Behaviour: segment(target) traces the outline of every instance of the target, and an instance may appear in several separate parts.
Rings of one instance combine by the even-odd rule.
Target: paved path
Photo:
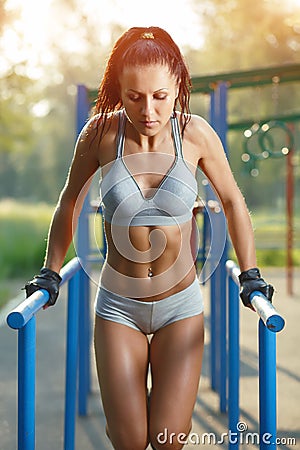
[[[60,300],[55,307],[39,313],[37,321],[37,376],[36,425],[36,450],[63,450],[64,371],[65,351],[66,292],[64,287]],[[278,437],[285,439],[286,445],[279,445],[279,449],[300,449],[300,360],[299,356],[300,336],[300,294],[290,297],[286,296],[285,272],[278,269],[264,270],[264,276],[277,287],[274,304],[283,314],[286,320],[286,327],[277,337],[278,385]],[[16,410],[17,332],[2,324],[0,315],[0,433],[0,450],[13,450],[17,449],[16,426]],[[241,420],[247,424],[249,432],[258,433],[258,371],[257,348],[257,320],[254,313],[242,308],[241,313],[241,385],[240,389],[241,411]],[[202,438],[203,433],[215,433],[216,439],[220,439],[222,434],[227,432],[227,415],[218,413],[218,398],[209,388],[209,320],[206,320],[206,342],[203,371],[193,418],[193,440]],[[105,435],[104,428],[105,424],[94,367],[93,365],[92,378],[92,391],[89,399],[88,416],[77,419],[76,436],[76,450],[108,450],[112,448]],[[207,441],[204,445],[195,445],[192,441],[184,448],[188,450],[213,448]],[[298,269],[295,282],[295,292],[300,293],[300,272]],[[204,288],[206,303],[206,316],[209,316],[208,288]],[[239,448],[250,450],[259,446],[243,444]],[[227,440],[218,446],[218,448],[227,449]],[[296,446],[286,441],[291,438],[297,439]],[[2,312],[2,318],[7,314]]]

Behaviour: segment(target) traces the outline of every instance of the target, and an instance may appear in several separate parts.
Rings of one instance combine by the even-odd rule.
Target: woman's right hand
[[[59,292],[59,285],[62,279],[58,273],[48,268],[44,267],[40,270],[40,274],[34,276],[32,280],[29,281],[25,284],[24,288],[26,292],[26,296],[28,297],[38,290],[43,289],[47,290],[49,294],[49,300],[45,306],[45,307],[49,306],[53,306],[56,302]]]

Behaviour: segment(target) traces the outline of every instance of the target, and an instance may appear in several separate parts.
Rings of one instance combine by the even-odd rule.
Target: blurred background
[[[111,46],[123,31],[132,26],[161,26],[169,32],[181,48],[193,76],[211,75],[223,72],[250,70],[280,65],[300,63],[300,0],[290,0],[171,0],[144,2],[132,0],[84,0],[0,0],[0,302],[5,302],[42,264],[49,222],[60,191],[64,183],[73,152],[75,137],[75,109],[77,85],[82,84],[97,90]],[[286,237],[286,166],[284,158],[273,158],[260,162],[253,172],[242,159],[245,139],[243,129],[229,131],[228,146],[230,162],[238,183],[247,200],[256,231],[259,265],[283,267],[286,263],[285,241]],[[276,80],[272,85],[236,90],[229,96],[228,112],[231,121],[250,120],[254,123],[266,117],[281,114],[300,114],[300,95],[299,82],[280,85]],[[293,124],[296,150],[293,159],[295,182],[294,246],[293,257],[295,265],[300,265],[300,204],[299,200],[300,176],[300,121]],[[209,95],[195,94],[192,98],[192,112],[208,118]]]

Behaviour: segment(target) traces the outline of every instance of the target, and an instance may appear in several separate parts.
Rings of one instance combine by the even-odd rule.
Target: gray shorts
[[[151,334],[164,327],[174,322],[203,313],[203,299],[198,279],[196,277],[193,283],[183,290],[161,300],[150,302],[146,302],[125,297],[119,295],[111,292],[100,286],[97,293],[95,304],[95,314],[104,319],[123,324],[146,334]]]

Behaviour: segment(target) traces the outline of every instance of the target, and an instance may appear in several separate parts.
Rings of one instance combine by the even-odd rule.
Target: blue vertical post
[[[229,275],[228,280],[228,356],[228,429],[232,431],[233,433],[238,432],[237,425],[239,421],[240,412],[239,409],[239,388],[240,366],[239,361],[240,357],[239,352],[239,289],[234,280]],[[239,439],[229,442],[229,450],[237,450],[239,447]]]
[[[212,388],[219,392],[220,404],[220,411],[225,412],[227,408],[227,336],[226,275],[225,265],[227,258],[227,243],[226,243],[218,266],[211,278],[211,370]],[[211,94],[211,100],[210,121],[212,126],[218,134],[221,140],[227,155],[226,143],[227,127],[227,85],[221,82]],[[214,214],[212,226],[216,230],[226,224],[223,214]],[[216,199],[215,195],[210,188],[209,198]],[[222,234],[216,232],[212,238],[218,239]],[[219,244],[222,245],[221,239]]]
[[[80,272],[77,272],[70,280],[68,286],[68,298],[67,331],[66,356],[66,370],[65,393],[65,422],[64,445],[64,450],[74,450],[75,444],[76,404],[77,405],[76,399],[78,356],[78,341],[79,319],[79,286]]]
[[[19,329],[18,340],[18,450],[35,450],[35,371],[36,349],[36,320],[34,315],[24,327]]]
[[[90,212],[90,197],[88,193],[85,199],[78,222],[77,237],[77,245],[78,255],[82,265],[86,273],[81,275],[79,288],[80,290],[80,299],[79,297],[81,315],[80,315],[81,325],[79,329],[79,377],[78,392],[79,406],[78,411],[80,415],[87,415],[87,396],[90,389],[90,329],[89,296],[89,281],[87,273],[89,273],[88,262],[88,256],[90,252],[89,214]],[[84,85],[79,85],[77,96],[77,133],[78,135],[86,122],[88,118],[90,108],[87,89]]]
[[[217,390],[217,359],[216,355],[217,351],[216,344],[216,328],[217,330],[216,321],[216,292],[215,271],[211,274],[210,283],[210,328],[211,332],[210,339],[210,358],[211,380],[211,386],[212,390]],[[211,91],[210,96],[210,123],[213,128],[215,125],[215,91]],[[207,185],[206,192],[206,201],[216,198],[211,186]],[[213,270],[214,262],[215,261],[211,261],[211,270]],[[212,233],[210,233],[212,239]],[[212,222],[210,225],[213,226]]]
[[[90,327],[90,311],[88,274],[83,270],[80,271],[79,306],[80,327],[79,334],[79,379],[78,402],[78,411],[79,415],[83,416],[87,415],[87,401],[90,388],[90,336],[91,332]]]
[[[219,342],[220,350],[220,412],[227,412],[227,313],[226,280],[225,263],[227,258],[224,258],[224,254],[226,250],[225,248],[218,268],[219,282],[219,287],[221,296],[220,307],[220,344]]]
[[[85,199],[80,216],[78,221],[77,236],[77,247],[78,255],[84,268],[87,263],[87,258],[89,254],[90,249],[89,230],[89,223],[88,216],[90,209],[89,200],[89,192]],[[86,123],[88,117],[89,111],[89,106],[87,88],[83,85],[78,85],[77,104],[77,135],[79,135],[83,127]]]
[[[227,408],[227,326],[226,283],[226,272],[225,265],[228,257],[227,244],[226,242],[221,258],[218,269],[220,292],[221,299],[220,300],[220,314],[221,318],[220,325],[220,391],[220,412],[226,412]],[[217,122],[217,132],[222,142],[227,157],[227,144],[226,140],[227,136],[227,83],[220,83],[218,86],[216,98],[217,98],[216,106],[218,119]]]
[[[270,446],[276,449],[277,422],[276,417],[277,402],[276,399],[276,334],[268,329],[260,318],[259,323],[259,405],[260,427],[260,450],[265,450],[270,449]]]

